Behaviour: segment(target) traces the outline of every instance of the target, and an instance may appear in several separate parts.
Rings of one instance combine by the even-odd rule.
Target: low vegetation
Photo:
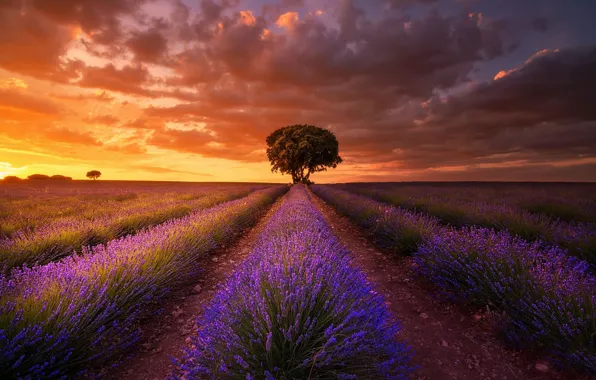
[[[313,186],[314,192],[373,235],[378,245],[384,248],[392,247],[395,254],[413,254],[420,275],[436,284],[440,292],[453,300],[464,301],[474,305],[491,306],[495,311],[503,314],[501,331],[509,342],[521,347],[536,347],[546,351],[560,363],[596,374],[596,278],[590,270],[587,262],[570,256],[561,248],[526,241],[503,230],[499,231],[471,226],[458,229],[442,225],[426,215],[387,205],[362,196],[326,186]],[[415,249],[402,249],[416,245]]]
[[[223,287],[198,323],[201,329],[194,341],[194,347],[179,365],[177,376],[182,379],[224,378],[265,379],[379,378],[406,379],[411,371],[409,348],[395,339],[398,329],[380,296],[374,292],[361,271],[351,264],[350,254],[338,243],[320,214],[311,203],[304,187],[293,187],[284,204],[272,218],[259,240],[256,249]]]

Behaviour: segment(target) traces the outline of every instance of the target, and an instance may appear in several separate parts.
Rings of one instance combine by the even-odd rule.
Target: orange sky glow
[[[386,1],[394,15],[384,15],[365,2],[263,1],[226,1],[146,0],[138,7],[128,0],[85,1],[65,0],[58,5],[40,1],[15,1],[0,8],[0,178],[35,174],[60,174],[83,180],[88,170],[99,169],[107,180],[243,181],[288,182],[291,178],[272,173],[265,154],[265,137],[275,129],[292,124],[313,124],[335,132],[344,162],[336,169],[313,175],[314,182],[441,180],[596,180],[595,111],[584,105],[585,94],[573,95],[574,78],[564,76],[561,70],[588,70],[586,62],[595,62],[596,50],[537,46],[522,55],[507,47],[508,33],[492,15],[468,10],[458,17],[417,10],[405,20],[400,1]],[[556,70],[550,78],[567,78],[568,83],[553,82],[534,99],[528,85],[549,77],[546,69]]]

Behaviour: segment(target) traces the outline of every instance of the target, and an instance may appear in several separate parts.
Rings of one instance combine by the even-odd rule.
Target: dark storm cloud
[[[488,83],[479,84],[464,94],[450,97],[446,103],[437,101],[431,104],[422,127],[409,133],[409,141],[420,147],[431,147],[442,142],[447,143],[454,147],[452,158],[459,157],[462,164],[465,160],[490,161],[491,156],[508,154],[510,159],[520,159],[530,162],[546,162],[550,160],[564,160],[596,157],[596,110],[593,106],[593,101],[596,97],[596,47],[553,51],[544,51],[530,58],[524,65],[507,73]],[[430,163],[427,159],[415,156],[415,160]]]
[[[157,63],[164,55],[168,49],[167,41],[158,28],[153,28],[146,31],[138,32],[134,32],[128,40],[126,44],[131,51],[135,56],[135,60],[140,62]]]
[[[350,1],[342,1],[337,8],[339,28],[331,27],[312,15],[299,20],[293,15],[280,17],[277,24],[286,31],[282,34],[267,34],[268,23],[258,15],[251,18],[242,14],[224,15],[223,8],[208,0],[201,4],[205,11],[195,22],[194,29],[201,44],[179,54],[173,68],[179,76],[168,80],[170,84],[199,86],[200,100],[192,104],[147,111],[153,116],[177,120],[193,120],[205,123],[219,138],[211,140],[229,148],[248,140],[262,145],[262,139],[274,128],[298,121],[337,126],[337,134],[349,140],[354,130],[368,129],[367,140],[358,139],[361,146],[386,133],[385,128],[389,128],[394,137],[397,131],[390,117],[410,98],[425,100],[438,88],[448,88],[465,82],[475,63],[501,54],[500,34],[503,26],[495,22],[480,23],[476,15],[444,16],[434,13],[412,20],[390,15],[374,21]],[[153,143],[182,151],[189,149],[181,139],[158,140],[165,131],[157,131]],[[191,148],[193,152],[214,157],[223,153],[221,148],[198,144]],[[246,159],[248,150],[230,150],[224,153],[227,158]],[[382,153],[370,146],[369,155]],[[250,156],[255,161],[264,157]],[[352,148],[349,141],[344,146]]]

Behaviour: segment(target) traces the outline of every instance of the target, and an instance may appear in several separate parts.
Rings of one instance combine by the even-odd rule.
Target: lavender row
[[[169,207],[198,199],[213,193],[244,190],[248,192],[267,187],[267,185],[247,184],[189,184],[193,186],[169,186],[166,193],[157,188],[157,192],[138,184],[127,190],[121,189],[114,189],[112,193],[103,194],[55,195],[42,194],[28,197],[17,197],[9,195],[0,195],[0,238],[6,238],[18,233],[30,233],[40,227],[55,223],[67,223],[79,220],[105,219],[112,215],[129,213],[137,209],[143,209],[151,205],[156,207],[160,204]]]
[[[596,225],[592,223],[566,222],[551,218],[543,214],[535,214],[510,205],[480,201],[470,201],[443,199],[433,196],[404,197],[399,190],[377,190],[369,188],[352,187],[348,189],[362,195],[369,196],[382,202],[386,202],[412,211],[423,212],[438,218],[444,223],[460,228],[472,225],[511,233],[529,241],[541,241],[548,245],[557,246],[565,249],[572,255],[587,261],[592,265],[596,265]]]
[[[552,183],[530,184],[495,183],[481,184],[450,183],[418,184],[377,183],[371,184],[355,183],[353,184],[337,185],[344,189],[350,191],[369,190],[376,190],[391,193],[393,197],[412,205],[421,200],[431,199],[449,202],[476,202],[498,204],[503,204],[521,210],[569,222],[596,222],[596,184],[556,184]]]
[[[0,237],[5,238],[17,233],[27,233],[45,225],[63,220],[104,218],[111,214],[119,212],[123,209],[143,208],[147,205],[168,204],[183,201],[185,196],[197,195],[201,194],[176,192],[162,193],[124,192],[117,192],[110,194],[49,196],[21,197],[14,198],[3,196],[0,203]]]
[[[401,252],[413,254],[419,274],[437,284],[442,293],[452,299],[482,306],[488,305],[500,314],[499,328],[508,341],[520,347],[537,347],[546,351],[556,362],[596,374],[596,282],[589,272],[587,263],[576,258],[566,255],[565,251],[555,247],[545,248],[538,244],[525,241],[506,232],[474,227],[457,230],[451,227],[443,226],[426,216],[383,204],[362,196],[324,186],[313,186],[314,192],[371,233],[381,244],[390,241],[395,253],[400,253],[398,242],[405,240],[409,243],[402,246],[410,247],[411,241],[416,241],[417,249]]]
[[[263,210],[285,191],[286,187],[277,187],[255,192],[245,198],[225,203],[210,209],[197,212],[183,218],[172,220],[136,234],[85,250],[83,256],[71,256],[60,262],[33,268],[14,271],[11,278],[0,278],[0,378],[36,378],[71,376],[84,368],[121,353],[125,349],[136,343],[138,334],[135,323],[151,303],[160,299],[178,285],[199,275],[198,259],[212,251],[220,244],[234,238],[243,229],[256,221]]]
[[[335,238],[321,215],[312,204],[305,188],[300,185],[295,185],[260,237],[253,252],[220,289],[202,317],[197,320],[199,331],[186,355],[179,363],[174,379],[217,379],[221,378],[264,379],[332,378],[343,379],[368,378],[406,379],[411,370],[409,363],[411,354],[407,346],[396,340],[397,326],[387,309],[381,296],[375,293],[360,270],[353,267],[349,253]]]
[[[29,233],[17,234],[11,238],[0,240],[0,272],[6,275],[14,268],[25,266],[43,265],[70,255],[86,246],[99,244],[134,233],[145,228],[165,222],[170,219],[184,217],[192,212],[246,196],[251,191],[247,189],[235,189],[226,191],[215,191],[192,201],[178,202],[174,200],[168,203],[148,204],[141,205],[137,208],[125,209],[113,214],[90,220],[84,219],[64,220],[41,227]]]

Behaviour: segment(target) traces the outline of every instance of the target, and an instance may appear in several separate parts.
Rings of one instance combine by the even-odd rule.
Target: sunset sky
[[[99,169],[105,179],[212,181],[290,181],[289,177],[271,173],[265,154],[265,137],[274,130],[290,124],[313,124],[335,132],[344,162],[336,169],[312,176],[315,182],[442,180],[541,180],[596,181],[596,1],[584,0],[200,0],[0,0],[0,175],[61,174],[83,179],[88,170]]]

